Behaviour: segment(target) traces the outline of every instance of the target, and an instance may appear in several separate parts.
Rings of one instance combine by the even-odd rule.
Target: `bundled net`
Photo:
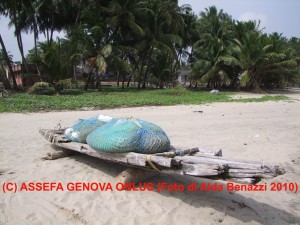
[[[167,151],[170,147],[170,141],[168,137],[164,131],[158,126],[154,124],[138,119],[119,118],[121,119],[114,119],[100,127],[88,135],[86,140],[89,145],[96,150],[100,151],[116,153],[127,152],[150,153],[155,153]]]
[[[85,143],[88,135],[99,127],[103,126],[105,123],[111,121],[112,119],[111,117],[103,115],[99,115],[86,119],[80,119],[72,126],[66,129],[64,134],[67,139],[76,142]]]

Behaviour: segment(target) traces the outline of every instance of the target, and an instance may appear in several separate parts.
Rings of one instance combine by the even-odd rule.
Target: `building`
[[[26,73],[25,67],[23,64],[19,64],[17,65],[12,65],[12,69],[14,73],[16,80],[17,85],[20,86],[31,86],[35,83],[40,81],[40,77],[37,70],[36,65],[32,64],[27,64],[28,70],[28,74],[24,74]],[[6,75],[10,82],[12,81],[9,72],[8,66],[4,66],[5,72],[6,70]]]
[[[183,84],[189,81],[189,70],[191,70],[187,67],[183,67],[178,71],[179,73],[177,81],[181,84]]]

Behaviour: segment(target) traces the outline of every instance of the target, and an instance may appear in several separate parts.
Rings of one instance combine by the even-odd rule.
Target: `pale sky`
[[[195,12],[198,16],[200,11],[203,11],[210,6],[214,5],[220,10],[221,8],[225,12],[232,16],[234,19],[242,21],[253,20],[261,20],[261,28],[265,27],[267,29],[263,30],[267,33],[272,33],[274,32],[283,33],[283,36],[289,38],[294,36],[300,38],[300,0],[179,0],[179,5],[186,4],[190,4]]]
[[[294,36],[300,38],[300,0],[179,0],[179,4],[190,4],[197,15],[206,8],[213,5],[227,13],[237,20],[261,20],[261,28],[265,27],[265,32],[270,33],[274,32],[283,33],[283,36],[290,38]],[[14,57],[14,61],[20,61],[21,59],[16,40],[13,34],[14,28],[7,29],[8,19],[0,16],[0,32],[1,34],[7,49]],[[28,50],[34,47],[33,35],[29,34],[23,34],[24,51],[26,55]],[[44,41],[45,39],[42,34],[39,41]],[[59,34],[54,35],[63,37],[63,33]]]
[[[14,27],[8,28],[9,19],[2,16],[0,18],[0,33],[4,42],[6,49],[9,53],[13,55],[13,61],[21,61],[21,57],[17,43],[17,41],[14,35]],[[24,51],[25,57],[28,52],[28,50],[32,49],[34,46],[34,39],[33,34],[30,34],[22,33],[22,38],[24,49]],[[54,35],[54,39],[57,37],[64,37],[64,36],[63,32],[59,33],[55,32]],[[43,34],[39,34],[39,40],[37,41],[45,41],[46,39]]]

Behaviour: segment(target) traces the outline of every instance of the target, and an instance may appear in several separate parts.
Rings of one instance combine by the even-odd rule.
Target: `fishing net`
[[[150,153],[154,153],[167,151],[170,146],[170,141],[167,135],[161,128],[156,125],[139,119],[127,118],[122,118],[118,119],[114,119],[100,127],[88,135],[86,140],[89,145],[96,150],[100,151],[116,153],[127,152]]]
[[[69,140],[76,142],[85,143],[88,135],[99,127],[103,126],[106,122],[108,122],[113,119],[112,118],[108,116],[102,115],[98,115],[87,119],[79,119],[74,125],[70,127],[65,130],[65,137]]]

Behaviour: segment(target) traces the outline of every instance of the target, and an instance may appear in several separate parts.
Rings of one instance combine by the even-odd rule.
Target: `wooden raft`
[[[209,151],[197,148],[185,149],[186,150],[172,149],[168,152],[152,154],[150,155],[131,152],[127,153],[108,153],[97,151],[90,147],[89,145],[70,141],[64,137],[64,130],[58,130],[40,129],[39,131],[48,141],[57,146],[70,150],[102,159],[111,162],[123,164],[130,166],[135,167],[154,172],[158,171],[161,173],[186,175],[217,180],[224,180],[233,181],[238,183],[255,184],[264,179],[270,179],[285,173],[285,170],[278,165],[268,164],[252,161],[233,160],[222,158],[222,151]],[[63,156],[58,156],[52,155],[51,157],[61,158],[70,155],[70,151],[68,152],[62,152]]]

